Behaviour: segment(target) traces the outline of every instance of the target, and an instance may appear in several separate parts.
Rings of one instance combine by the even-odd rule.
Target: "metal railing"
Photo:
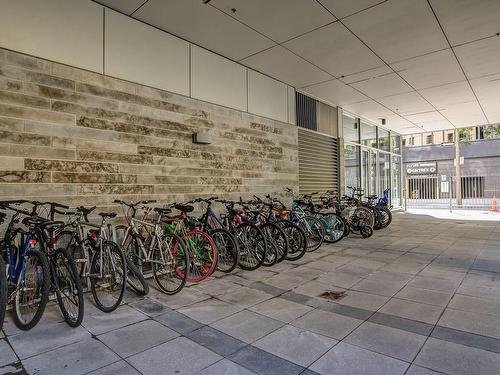
[[[456,180],[455,176],[449,175],[442,175],[438,176],[406,176],[404,184],[404,205],[406,209],[417,208],[427,208],[448,209],[451,211],[455,209],[482,210],[491,210],[496,203],[496,199],[500,197],[500,175],[473,175],[461,176],[461,199],[457,199],[456,188]]]

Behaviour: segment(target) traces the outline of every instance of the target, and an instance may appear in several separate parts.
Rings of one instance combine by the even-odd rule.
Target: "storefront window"
[[[390,196],[391,204],[396,207],[401,205],[401,157],[393,155],[392,157],[391,188],[391,192]]]
[[[378,130],[378,143],[379,149],[386,151],[390,151],[389,136],[389,132],[386,130],[379,127]]]
[[[378,152],[378,160],[379,168],[378,166],[379,176],[379,191],[378,193],[381,197],[384,191],[384,190],[390,188],[390,183],[389,179],[390,175],[390,156],[388,153]]]
[[[391,133],[391,151],[392,153],[401,154],[400,144],[401,142],[401,136],[393,133]]]
[[[343,118],[343,135],[344,141],[358,143],[359,141],[359,132],[358,123],[357,119],[344,115]]]
[[[377,143],[376,126],[372,126],[366,123],[362,122],[361,123],[361,142],[363,145],[376,148],[377,147]]]
[[[360,187],[360,172],[359,163],[360,165],[359,156],[359,146],[348,144],[344,144],[344,150],[345,172],[345,186]]]

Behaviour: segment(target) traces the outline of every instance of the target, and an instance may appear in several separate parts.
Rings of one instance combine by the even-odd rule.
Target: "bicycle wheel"
[[[266,236],[266,243],[267,245],[266,252],[264,260],[262,264],[263,266],[270,267],[277,263],[278,257],[278,247],[277,243],[273,239]]]
[[[353,215],[357,216],[358,219],[361,226],[368,226],[373,229],[374,225],[374,217],[372,213],[368,208],[364,207],[357,207],[354,211]]]
[[[268,222],[261,225],[261,229],[266,235],[266,239],[272,239],[276,245],[278,254],[277,255],[277,263],[282,261],[285,259],[288,252],[288,242],[287,237],[285,233],[281,227],[275,223]]]
[[[307,252],[311,252],[317,250],[322,244],[324,240],[325,228],[321,220],[313,216],[306,216],[303,220],[302,225],[308,240]]]
[[[34,327],[40,320],[42,316],[48,300],[50,285],[50,274],[48,262],[46,256],[38,250],[32,249],[26,253],[25,260],[24,271],[19,276],[13,302],[13,316],[15,325],[22,330],[28,330]]]
[[[386,207],[383,207],[383,206],[379,208],[381,217],[382,228],[386,228],[392,221],[392,214],[390,210]]]
[[[267,247],[266,239],[263,233],[256,225],[249,223],[242,223],[235,228],[235,234],[237,238],[240,249],[240,253],[239,266],[245,270],[254,270],[260,267],[264,261],[266,255]]]
[[[5,263],[2,256],[0,256],[0,331],[2,330],[7,304],[7,292],[8,294],[7,285],[6,268]],[[0,250],[2,250],[2,246],[0,243]]]
[[[55,292],[59,307],[66,323],[72,327],[76,327],[80,325],[83,319],[84,313],[84,307],[83,290],[80,278],[73,259],[66,249],[60,248],[56,250],[51,258],[53,275],[52,276],[54,283],[56,287]]]
[[[200,282],[213,274],[217,266],[218,258],[218,254],[216,246],[211,236],[206,232],[196,229],[194,229],[189,231],[182,236],[182,239],[186,246],[189,256],[189,270],[188,281],[193,282]]]
[[[119,246],[112,242],[108,241],[102,241],[102,249],[94,249],[94,255],[92,259],[90,271],[91,291],[97,306],[101,311],[109,313],[115,310],[120,304],[123,298],[126,282],[126,262],[125,257]]]
[[[288,221],[281,221],[277,223],[285,233],[287,237],[288,245],[288,251],[285,259],[290,261],[294,261],[300,259],[305,255],[307,248],[307,239],[306,235],[302,229],[298,226]]]
[[[121,248],[125,255],[127,267],[127,285],[136,293],[140,295],[147,295],[149,292],[149,285],[141,271],[142,261],[139,255],[139,248],[136,240],[132,236],[128,236],[127,243],[123,243],[128,227],[121,225],[115,227],[116,236],[115,241]]]
[[[345,224],[341,217],[334,213],[322,214],[322,220],[325,228],[324,241],[328,243],[335,243],[339,241],[343,238],[345,230]]]
[[[228,273],[234,270],[234,268],[238,265],[239,255],[239,247],[237,242],[233,235],[227,230],[222,228],[216,228],[209,232],[215,243],[218,253],[218,260],[217,269],[222,272]]]
[[[159,289],[164,293],[170,295],[176,294],[183,288],[186,283],[188,278],[189,262],[189,255],[183,240],[175,234],[167,233],[160,237],[153,250],[151,266],[154,280]]]

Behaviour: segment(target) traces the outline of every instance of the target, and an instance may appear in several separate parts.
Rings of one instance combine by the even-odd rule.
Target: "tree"
[[[497,125],[487,125],[482,127],[482,131],[484,139],[492,139],[500,137],[500,124],[495,124]]]

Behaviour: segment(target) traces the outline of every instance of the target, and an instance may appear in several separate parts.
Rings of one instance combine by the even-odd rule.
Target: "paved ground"
[[[153,291],[146,299],[127,296],[127,304],[110,314],[100,313],[89,301],[82,328],[72,329],[64,324],[53,306],[40,324],[30,332],[18,332],[9,317],[4,326],[6,338],[0,340],[0,373],[61,374],[182,374],[189,373],[212,374],[382,374],[429,375],[439,373],[480,375],[500,373],[500,222],[446,221],[420,215],[396,214],[392,226],[366,240],[352,237],[309,254],[297,263],[283,263],[269,269],[222,275],[185,289],[180,294],[170,297]],[[345,297],[333,303],[317,296],[324,291],[346,291]]]

